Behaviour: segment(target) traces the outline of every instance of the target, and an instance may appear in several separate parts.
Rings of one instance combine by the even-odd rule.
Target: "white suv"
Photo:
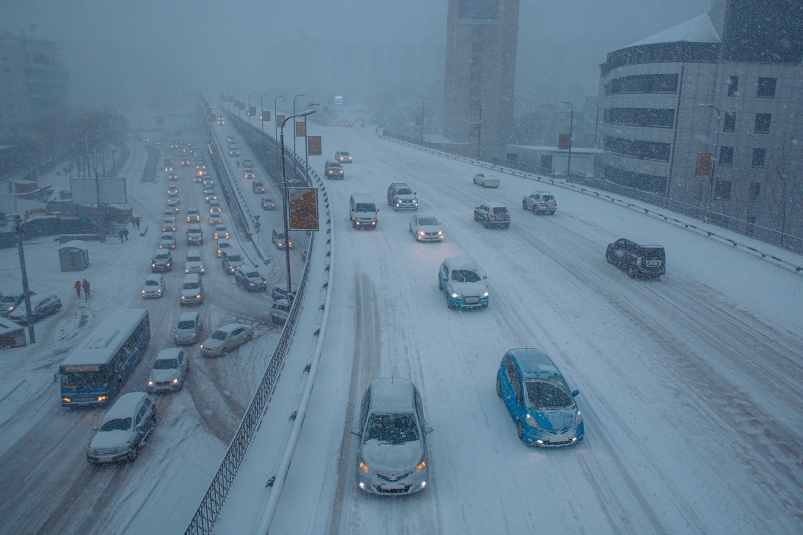
[[[97,433],[87,449],[87,460],[94,464],[120,461],[126,459],[132,462],[137,458],[139,449],[145,444],[147,439],[153,431],[156,423],[156,407],[152,398],[146,392],[133,392],[122,395],[106,414],[98,428],[96,428]]]

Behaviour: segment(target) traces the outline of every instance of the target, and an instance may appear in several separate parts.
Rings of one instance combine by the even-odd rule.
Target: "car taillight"
[[[493,217],[493,213],[490,213],[489,212],[488,217],[491,218]]]

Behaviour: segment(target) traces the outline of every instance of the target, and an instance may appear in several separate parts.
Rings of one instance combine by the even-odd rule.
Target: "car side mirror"
[[[377,208],[376,211],[378,212],[381,210]]]
[[[427,434],[427,435],[433,432],[433,428],[431,427],[426,427],[424,430],[425,434]]]
[[[579,395],[579,390],[575,390],[572,392],[572,396],[575,397],[578,395]]]

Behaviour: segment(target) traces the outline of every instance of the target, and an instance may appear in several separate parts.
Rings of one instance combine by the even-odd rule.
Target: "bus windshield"
[[[83,372],[73,372],[61,374],[62,379],[61,384],[63,388],[77,389],[96,388],[102,385],[105,387],[108,382],[108,373],[104,370],[99,371]]]

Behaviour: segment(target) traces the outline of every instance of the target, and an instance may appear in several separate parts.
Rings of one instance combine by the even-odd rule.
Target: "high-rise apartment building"
[[[34,40],[3,33],[0,37],[0,139],[15,138],[14,131],[20,125],[55,114],[66,112],[69,83],[69,72],[62,64],[56,43],[48,41]]]
[[[505,158],[505,145],[509,143],[513,128],[513,106],[518,28],[519,0],[449,0],[448,12],[443,135],[452,141],[476,145],[476,156],[483,159]]]
[[[690,204],[786,232],[803,232],[803,219],[799,207],[803,197],[803,85],[803,1],[774,0],[713,0],[710,12],[611,53],[601,67],[598,104],[599,124],[598,147],[603,149],[597,174],[609,181],[665,196]],[[705,163],[710,153],[713,166]]]

